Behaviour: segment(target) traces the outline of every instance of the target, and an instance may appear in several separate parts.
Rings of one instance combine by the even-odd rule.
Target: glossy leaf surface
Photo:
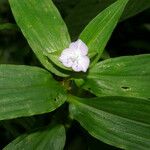
[[[150,54],[145,54],[147,55],[127,56],[109,59],[102,61],[98,63],[90,69],[86,79],[83,85],[83,88],[87,89],[91,92],[98,96],[105,95],[128,96],[139,97],[150,98]]]
[[[70,112],[73,118],[77,120],[91,135],[100,140],[114,146],[125,149],[135,150],[140,149],[144,150],[148,150],[150,146],[150,101],[145,99],[141,99],[121,97],[104,97],[88,99],[83,99],[75,97],[71,97],[70,100]]]
[[[81,34],[80,37],[88,46],[89,50],[89,53],[90,57],[94,56],[97,54],[96,58],[95,58],[94,62],[97,62],[99,59],[111,35],[111,34],[113,31],[118,22],[121,15],[128,1],[129,0],[117,0],[117,1],[108,7],[95,17],[85,28]]]
[[[53,53],[58,53],[55,55],[58,55],[64,49],[68,46],[70,42],[70,38],[68,33],[67,28],[58,11],[51,0],[44,0],[40,1],[34,0],[9,0],[11,8],[15,18],[18,25],[21,29],[29,44],[35,53],[42,64],[48,69],[54,73],[60,76],[64,76],[64,74],[62,73],[53,66],[49,60],[49,56]]]
[[[19,137],[12,142],[3,149],[4,150],[22,150],[20,149],[26,150],[30,150],[28,149],[35,150],[63,150],[63,148],[65,144],[65,138],[66,140],[65,134],[65,130],[63,126],[59,125],[52,128],[48,128],[40,131],[34,132],[30,134],[26,134]]]
[[[19,66],[11,65],[0,65],[0,120],[15,118],[25,116],[30,116],[43,113],[50,112],[54,110],[60,106],[62,104],[63,104],[66,99],[66,95],[64,89],[60,85],[60,84],[55,81],[50,74],[50,73],[45,70],[41,69],[37,67]]]

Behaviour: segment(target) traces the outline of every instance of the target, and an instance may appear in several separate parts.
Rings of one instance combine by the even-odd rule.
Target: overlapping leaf
[[[98,63],[92,68],[91,68],[83,85],[83,88],[90,90],[93,93],[98,96],[105,95],[112,95],[128,96],[139,97],[150,98],[150,60],[150,55],[148,54],[144,54],[146,55],[128,56],[121,57],[109,59]]]
[[[64,90],[52,77],[48,72],[42,69],[35,67],[22,66],[8,65],[0,65],[0,120],[14,118],[24,116],[30,116],[43,113],[50,112],[54,110],[60,106],[62,104],[63,104],[66,99],[65,91]]]
[[[145,99],[141,99],[121,97],[104,97],[88,99],[83,99],[75,97],[70,97],[70,112],[73,118],[80,122],[81,125],[93,136],[102,141],[112,145],[120,148],[127,149],[138,150],[136,149],[148,150],[150,146],[150,101]]]
[[[90,57],[94,56],[97,54],[96,58],[94,59],[94,63],[98,61],[113,31],[118,22],[121,15],[128,1],[129,0],[117,0],[117,1],[108,7],[94,18],[85,28],[81,34],[80,37],[88,46],[89,50],[89,53]]]
[[[79,33],[83,30],[84,26],[86,26],[90,21],[90,20],[103,10],[117,0],[84,0],[78,1],[76,0],[76,5],[72,9],[68,10],[68,14],[66,18],[65,17],[65,22],[66,22],[70,32],[73,37],[74,38],[78,37]],[[129,0],[128,4],[127,4],[123,13],[120,19],[120,21],[127,19],[145,10],[150,7],[150,1],[146,0]],[[70,3],[73,2],[69,0],[65,1],[67,0],[63,1],[62,2],[62,9],[64,8],[63,6],[66,6],[66,2],[68,5],[69,1]],[[65,10],[66,12],[66,7]],[[88,13],[89,12],[91,13]],[[75,21],[72,21],[73,20]]]
[[[21,29],[28,42],[35,53],[43,65],[48,69],[54,73],[61,76],[66,76],[61,71],[56,69],[53,64],[54,62],[53,63],[49,61],[50,56],[55,53],[58,53],[58,54],[69,45],[70,41],[70,38],[68,33],[67,28],[58,11],[51,0],[44,0],[40,1],[34,0],[9,0],[11,8],[15,18],[18,25]]]
[[[121,17],[121,21],[129,18],[130,17],[131,17],[149,8],[150,8],[150,1],[144,0],[141,1],[137,0],[129,0],[129,2],[126,7]]]
[[[39,131],[28,134],[23,135],[19,137],[5,147],[3,150],[22,150],[20,149],[29,150],[29,149],[36,150],[63,150],[63,148],[65,144],[65,130],[63,126],[62,125],[58,125],[52,128],[50,128],[50,127],[44,130]]]

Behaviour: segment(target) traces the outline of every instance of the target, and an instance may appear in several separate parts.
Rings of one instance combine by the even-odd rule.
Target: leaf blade
[[[146,0],[139,1],[137,0],[129,0],[129,2],[126,7],[121,17],[121,21],[123,21],[131,17],[132,17],[137,14],[140,13],[145,10],[149,8],[150,8],[150,2]]]
[[[52,111],[54,110],[64,103],[66,99],[66,95],[64,90],[52,77],[46,70],[41,69],[37,67],[20,66],[10,65],[0,65],[0,116],[0,120],[16,118],[16,117],[29,116],[40,114]]]
[[[20,136],[5,147],[3,150],[9,150],[13,149],[15,150],[22,149],[26,150],[31,149],[36,149],[38,150],[43,149],[47,150],[51,149],[56,150],[62,150],[65,144],[65,138],[66,140],[65,134],[65,130],[63,126],[62,125],[58,125],[56,126],[50,129],[50,127],[42,131],[38,131],[33,133]]]
[[[110,97],[104,97],[88,99],[83,99],[79,98],[71,97],[70,104],[71,102],[70,108],[70,112],[73,118],[77,120],[91,135],[102,141],[114,146],[125,149],[142,149],[146,150],[149,148],[150,144],[150,133],[149,135],[150,129],[150,118],[149,114],[150,110],[150,101],[149,101],[145,99],[141,99],[122,97],[112,97],[108,96]]]
[[[117,0],[117,1],[108,7],[95,17],[85,28],[80,35],[80,37],[87,45],[89,49],[89,56],[92,57],[96,55],[96,54],[99,55],[95,58],[94,63],[98,61],[111,35],[111,34],[113,31],[128,1],[129,0]]]
[[[93,18],[99,13],[114,2],[116,1],[114,0],[98,0],[100,1],[94,0],[82,0],[77,3],[76,1],[76,6],[70,10],[69,11],[67,17],[65,18],[65,22],[66,22],[69,29],[70,33],[74,38],[75,39],[77,38],[79,34],[90,21]],[[146,0],[138,1],[140,0],[129,0],[129,3],[127,4],[125,9],[120,19],[120,21],[124,21],[124,20],[129,18],[149,8],[150,6],[150,2],[149,2]],[[74,18],[74,21],[72,21],[72,18]],[[89,12],[91,13],[86,13]]]
[[[69,45],[70,41],[70,39],[68,31],[66,26],[57,9],[51,0],[45,0],[41,1],[31,0],[33,1],[27,0],[21,0],[23,1],[15,0],[9,0],[10,5],[15,18],[18,25],[21,29],[29,44],[34,52],[37,56],[41,63],[48,69],[54,73],[61,76],[65,75],[60,71],[55,68],[48,59],[51,58],[47,56],[49,56],[53,53],[59,53]]]
[[[150,96],[149,90],[150,88],[149,81],[150,83],[150,71],[149,67],[150,65],[149,58],[150,60],[150,55],[148,54],[144,54],[146,55],[128,56],[120,57],[116,58],[108,59],[104,61],[97,63],[94,67],[89,70],[89,74],[87,76],[83,85],[83,87],[98,96],[106,95],[119,96],[125,96],[140,97],[149,98]]]

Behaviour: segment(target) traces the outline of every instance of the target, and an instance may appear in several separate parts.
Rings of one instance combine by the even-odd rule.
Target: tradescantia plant
[[[47,127],[21,135],[5,147],[4,150],[28,149],[51,150],[61,150],[65,147],[66,133],[71,126],[71,122],[74,120],[78,121],[83,128],[87,130],[89,134],[101,141],[119,148],[125,149],[146,150],[150,148],[150,69],[150,55],[146,54],[134,56],[126,56],[115,58],[111,58],[101,61],[100,59],[107,43],[129,0],[117,0],[96,16],[85,28],[81,33],[76,41],[71,42],[67,28],[57,9],[51,0],[9,0],[10,5],[15,19],[23,34],[27,40],[30,46],[45,69],[38,67],[19,65],[0,65],[0,120],[6,120],[21,117],[25,117],[52,112],[66,102],[70,108],[67,115],[71,120],[61,123],[59,121],[62,112],[56,115],[57,118]],[[53,78],[52,73],[56,77],[62,78],[60,82]]]

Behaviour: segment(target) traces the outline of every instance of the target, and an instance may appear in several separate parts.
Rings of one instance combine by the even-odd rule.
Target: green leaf
[[[5,147],[3,150],[22,150],[20,149],[27,150],[63,150],[65,143],[65,138],[66,140],[65,134],[65,130],[63,126],[62,125],[58,125],[52,128],[49,127],[49,128],[29,134],[26,134],[19,137]]]
[[[128,1],[129,0],[117,0],[117,1],[108,7],[93,19],[86,27],[81,34],[80,37],[88,46],[89,50],[89,53],[90,57],[97,55],[94,61],[94,63],[98,61],[113,31]]]
[[[0,65],[0,120],[15,118],[25,116],[29,116],[50,112],[54,110],[64,103],[66,99],[66,93],[62,87],[57,83],[47,71],[36,67],[21,66],[9,65]]]
[[[78,1],[76,0],[76,6],[69,10],[68,14],[65,19],[65,23],[66,22],[69,29],[69,31],[73,38],[76,39],[81,31],[83,30],[84,26],[88,24],[93,17],[94,17],[103,10],[117,0],[84,0]],[[150,7],[150,1],[146,0],[129,0],[128,4],[127,4],[123,13],[120,19],[120,21],[122,21],[139,13],[145,10]],[[63,8],[67,5],[65,3],[70,3],[73,1],[68,0],[68,2],[66,2],[67,0],[63,1],[62,0],[63,5],[62,9],[66,9],[67,8]]]
[[[62,73],[53,66],[49,60],[51,54],[56,54],[58,58],[58,56],[64,48],[68,47],[68,46],[70,42],[70,38],[68,33],[67,28],[59,13],[57,9],[54,5],[52,1],[53,0],[44,0],[40,1],[34,0],[9,0],[11,8],[15,18],[18,25],[21,29],[29,44],[35,53],[42,64],[48,69],[54,73],[61,76],[65,75]]]
[[[70,112],[73,118],[80,122],[80,123],[91,135],[100,140],[101,140],[106,143],[120,148],[134,150],[140,149],[143,150],[148,150],[150,146],[150,101],[145,99],[141,99],[121,97],[106,97],[87,99],[83,99],[74,97],[70,97]]]
[[[144,54],[146,55],[128,56],[121,57],[109,59],[98,63],[90,69],[86,79],[82,87],[89,90],[93,93],[98,96],[104,95],[125,96],[142,97],[146,98],[150,98],[150,60],[150,55],[148,54]]]
[[[131,17],[149,8],[150,8],[150,1],[146,0],[140,0],[142,1],[136,0],[129,0],[129,2],[126,7],[121,17],[121,21],[122,21]]]

